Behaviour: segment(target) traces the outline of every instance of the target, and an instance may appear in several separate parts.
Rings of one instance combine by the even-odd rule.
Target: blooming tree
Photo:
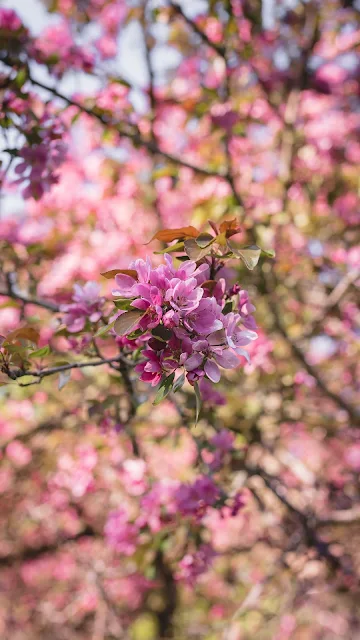
[[[39,5],[47,23],[42,33],[33,33],[11,2],[0,8],[0,58],[1,202],[10,213],[0,214],[0,491],[2,499],[0,551],[1,637],[19,640],[36,638],[183,638],[263,639],[357,637],[360,621],[354,608],[359,587],[359,555],[356,544],[360,519],[359,334],[358,294],[360,275],[358,168],[359,162],[359,32],[357,3],[327,0],[323,2],[196,1],[56,0]],[[133,53],[142,60],[142,82],[134,82]]]

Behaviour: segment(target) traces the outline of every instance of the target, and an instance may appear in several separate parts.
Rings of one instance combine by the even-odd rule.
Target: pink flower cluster
[[[13,184],[21,184],[26,180],[28,183],[23,190],[22,194],[25,199],[30,198],[39,199],[43,196],[45,192],[49,191],[52,185],[57,183],[58,179],[56,171],[60,165],[64,162],[66,154],[66,145],[58,139],[52,138],[52,135],[47,132],[40,144],[29,146],[24,146],[18,154],[22,161],[15,167],[15,172],[19,177]]]
[[[187,553],[179,563],[179,570],[176,576],[178,580],[182,580],[192,587],[196,582],[197,578],[209,569],[216,555],[216,553],[210,544],[203,544],[193,553]]]
[[[138,541],[138,527],[130,522],[129,521],[129,516],[125,508],[120,508],[110,513],[110,514],[105,526],[105,536],[109,545],[115,549],[118,552],[129,556],[136,552]]]
[[[131,510],[127,505],[120,507],[109,514],[104,530],[107,543],[118,553],[128,556],[133,555],[141,542],[148,534],[152,536],[176,522],[179,514],[192,520],[192,527],[198,527],[199,536],[204,523],[204,518],[210,509],[214,509],[219,504],[222,519],[235,517],[245,504],[243,494],[239,493],[230,499],[231,505],[227,505],[229,499],[209,476],[201,475],[191,484],[184,484],[174,480],[162,480],[154,483],[141,498],[138,515],[133,515]],[[196,552],[187,552],[179,563],[178,579],[186,580],[189,584],[193,584],[200,575],[208,569],[215,554],[210,545],[201,545]],[[124,473],[129,476],[129,481],[135,479],[137,484],[142,475],[141,461],[131,460],[131,468],[124,468]],[[228,450],[231,441],[225,437],[225,433],[221,433],[219,443]],[[133,495],[139,495],[143,488],[139,491],[129,492]],[[128,490],[125,481],[124,488]]]
[[[193,516],[197,519],[201,519],[204,515],[208,507],[214,506],[221,496],[220,490],[211,477],[203,475],[196,479],[193,484],[181,484],[175,494],[175,498],[178,510],[183,516]]]
[[[211,458],[209,461],[209,468],[213,471],[218,470],[222,466],[227,455],[233,448],[235,437],[231,432],[226,429],[221,429],[210,441],[210,445],[213,450],[211,454]]]
[[[57,170],[65,162],[67,151],[67,145],[63,142],[64,128],[61,122],[45,109],[41,117],[34,121],[30,112],[26,111],[25,102],[14,98],[10,94],[8,102],[9,109],[21,119],[19,123],[13,122],[26,137],[26,143],[17,154],[20,160],[15,169],[15,174],[19,177],[14,181],[15,185],[27,184],[22,192],[24,198],[40,199],[58,180]],[[44,106],[34,103],[34,109]]]
[[[97,282],[89,281],[82,287],[76,283],[74,286],[74,293],[72,297],[73,302],[69,304],[65,304],[61,305],[60,310],[64,313],[63,320],[69,332],[74,333],[78,332],[84,329],[87,319],[93,323],[99,321],[102,315],[102,309],[105,299],[100,296],[100,288]]]
[[[140,379],[155,386],[165,377],[181,368],[185,370],[188,381],[193,384],[204,377],[215,383],[220,380],[220,367],[231,369],[239,365],[239,354],[249,360],[248,353],[242,348],[257,338],[255,322],[251,315],[254,310],[245,291],[239,291],[238,312],[223,313],[227,298],[225,291],[225,282],[222,278],[216,282],[208,279],[210,275],[210,265],[206,262],[198,265],[192,260],[184,261],[179,268],[174,268],[171,255],[165,254],[165,263],[153,269],[149,260],[136,260],[129,268],[136,271],[137,277],[121,273],[116,276],[117,287],[113,292],[114,296],[131,300],[129,308],[143,312],[136,325],[142,332],[150,334],[147,348],[143,351],[146,361],[136,366],[136,370],[140,375]]]
[[[52,67],[52,71],[56,76],[60,77],[70,68],[90,73],[93,68],[94,62],[93,56],[86,48],[78,46],[75,42],[68,24],[65,21],[58,24],[47,27],[36,40],[31,53],[39,63],[45,63]]]
[[[4,8],[0,8],[0,30],[17,31],[21,29],[23,25],[20,19],[16,13],[12,9]]]

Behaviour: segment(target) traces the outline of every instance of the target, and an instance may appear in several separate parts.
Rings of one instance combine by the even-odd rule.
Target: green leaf
[[[134,340],[141,336],[145,333],[144,331],[140,329],[136,329],[136,330],[127,335],[127,339],[132,340]]]
[[[132,307],[131,306],[132,299],[116,299],[114,302],[116,308],[122,310],[128,310]]]
[[[34,351],[27,356],[30,358],[39,358],[44,357],[50,354],[51,350],[49,345],[47,345],[43,347],[35,351]]]
[[[114,327],[116,320],[114,320],[114,321],[106,325],[104,325],[98,329],[96,333],[94,334],[94,338],[100,337],[100,336],[104,335]]]
[[[173,245],[166,247],[166,248],[159,251],[154,252],[155,255],[161,255],[166,253],[170,253],[174,252],[181,251],[184,249],[184,243],[185,242],[182,241],[178,242]]]
[[[132,332],[136,328],[138,323],[145,314],[143,310],[132,310],[126,312],[120,316],[116,319],[114,325],[114,329],[117,335],[123,336]]]
[[[196,243],[200,248],[204,248],[212,244],[215,240],[215,239],[211,234],[207,233],[201,233],[195,240]]]
[[[195,239],[192,238],[184,241],[184,245],[185,251],[188,257],[192,260],[197,261],[201,259],[210,253],[211,249],[210,245],[204,248],[199,247]]]
[[[258,263],[261,252],[261,248],[256,245],[252,245],[247,247],[242,248],[238,248],[234,243],[228,240],[228,246],[235,256],[241,259],[249,270],[253,270]]]
[[[196,381],[194,384],[194,388],[196,400],[196,410],[195,427],[197,424],[199,419],[199,415],[201,410],[202,402],[198,383]]]
[[[263,249],[261,249],[261,253],[265,255],[267,257],[271,258],[275,258],[276,254],[274,250],[272,249],[267,250]]]
[[[20,386],[25,385],[34,384],[39,382],[39,378],[37,376],[29,375],[26,375],[19,377],[17,380],[20,385]]]
[[[158,325],[158,326],[154,328],[151,332],[153,336],[165,342],[169,341],[173,335],[173,332],[169,329],[167,328],[163,325]]]
[[[173,166],[166,166],[164,167],[158,168],[154,170],[152,174],[152,178],[155,180],[159,179],[163,177],[169,177],[167,176],[173,177],[177,175],[178,175],[178,168]]]
[[[185,373],[182,373],[177,379],[174,384],[173,387],[173,392],[175,393],[181,389],[185,382]]]
[[[158,405],[170,392],[172,388],[175,375],[175,373],[173,373],[161,380],[157,393],[154,400],[153,405]]]
[[[231,312],[233,311],[233,303],[232,301],[228,301],[225,305],[222,311],[223,314],[226,315]]]
[[[71,370],[67,370],[69,371],[63,371],[59,373],[58,384],[58,389],[61,391],[70,379],[71,377]]]
[[[54,335],[57,336],[62,336],[67,337],[72,334],[67,330],[68,329],[64,326],[61,327],[61,328],[56,331]]]
[[[28,78],[27,70],[24,68],[23,68],[19,70],[15,78],[15,83],[18,89],[21,89],[23,85],[24,85]]]

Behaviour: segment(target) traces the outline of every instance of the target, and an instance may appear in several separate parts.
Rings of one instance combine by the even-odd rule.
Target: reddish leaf
[[[215,280],[207,280],[201,284],[201,287],[206,289],[212,294],[217,283]]]
[[[102,276],[108,279],[113,279],[117,274],[121,274],[129,276],[135,279],[137,279],[138,275],[136,270],[122,269],[114,269],[106,272],[101,273]]]
[[[22,339],[28,340],[38,345],[38,343],[40,336],[38,332],[34,328],[30,327],[23,327],[13,331],[7,335],[6,340],[7,342],[15,340]]]
[[[194,227],[192,226],[183,227],[174,229],[167,229],[159,231],[155,234],[147,244],[151,242],[156,239],[165,242],[171,242],[174,240],[180,240],[188,238],[197,238],[200,232]]]
[[[225,221],[220,224],[220,233],[225,233],[226,237],[227,238],[228,238],[240,232],[241,231],[241,227],[240,227],[238,222],[235,217],[234,219]]]

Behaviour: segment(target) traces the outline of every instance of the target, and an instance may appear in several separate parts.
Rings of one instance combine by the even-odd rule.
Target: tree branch
[[[125,357],[119,355],[112,358],[105,358],[103,359],[83,362],[71,363],[37,371],[30,370],[17,372],[12,372],[12,379],[17,379],[26,376],[32,376],[36,377],[40,380],[46,377],[69,370],[95,366],[100,366],[105,364],[118,363],[124,363],[129,364]],[[20,384],[20,386],[27,386],[34,383]]]
[[[224,174],[220,171],[213,170],[195,165],[183,159],[173,155],[163,150],[152,140],[146,140],[140,136],[139,132],[135,130],[129,131],[122,129],[119,124],[113,121],[103,114],[86,107],[77,101],[69,98],[59,92],[54,88],[47,85],[29,76],[29,81],[34,85],[46,90],[69,105],[77,108],[82,112],[97,119],[104,126],[113,128],[122,136],[131,140],[135,145],[139,145],[146,148],[151,153],[158,154],[169,161],[179,166],[188,168],[201,175],[213,177],[225,178]]]
[[[307,544],[316,549],[319,556],[324,558],[332,569],[337,570],[343,568],[340,559],[331,552],[330,548],[331,544],[319,538],[316,528],[318,524],[315,516],[306,514],[292,504],[288,499],[283,486],[278,479],[272,476],[259,466],[253,466],[247,465],[246,469],[249,475],[258,475],[263,481],[266,486],[298,521],[301,525],[305,535]]]
[[[215,43],[210,40],[206,34],[199,28],[197,24],[190,19],[184,12],[181,6],[171,0],[170,0],[169,4],[174,11],[180,16],[205,45],[212,49],[215,53],[225,59],[226,49],[222,46]]]
[[[53,553],[57,551],[65,544],[79,541],[86,538],[94,538],[98,535],[94,529],[90,525],[86,525],[86,527],[81,531],[73,536],[62,539],[50,544],[46,544],[38,547],[31,548],[27,548],[17,553],[13,553],[0,558],[0,568],[8,568],[16,564],[37,559],[49,553]]]
[[[12,299],[21,301],[25,304],[30,304],[38,306],[54,312],[58,312],[61,308],[55,303],[51,302],[41,299],[29,296],[25,294],[21,293],[16,290],[16,282],[14,282],[14,276],[16,279],[16,274],[12,273],[5,273],[6,283],[6,290],[0,290],[0,296],[8,297]]]

